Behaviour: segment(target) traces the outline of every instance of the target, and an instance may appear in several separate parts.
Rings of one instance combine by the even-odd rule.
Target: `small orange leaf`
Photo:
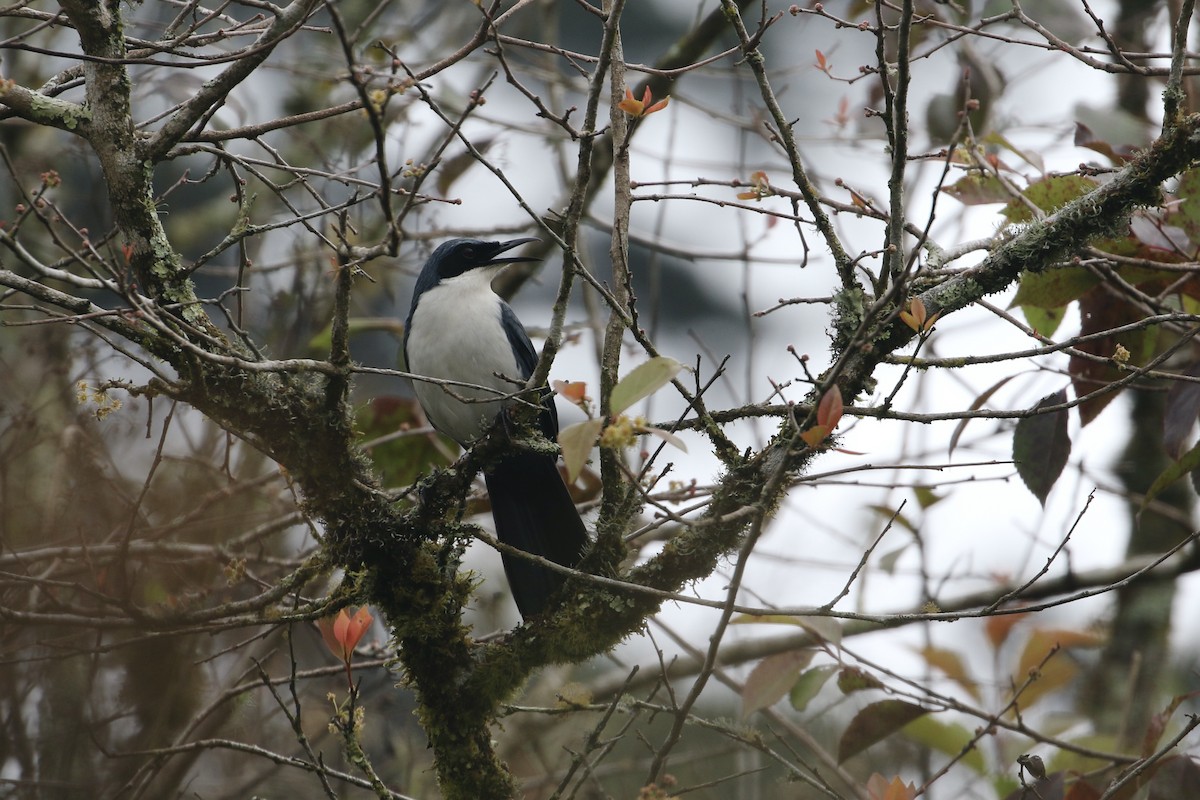
[[[739,193],[737,197],[742,200],[759,200],[773,194],[767,174],[763,171],[759,170],[754,172],[750,177],[751,191]]]
[[[647,107],[643,113],[643,116],[647,116],[666,108],[669,103],[669,97],[664,97],[664,98]],[[647,88],[647,94],[650,92]]]
[[[644,103],[635,99],[631,89],[627,87],[625,99],[618,103],[618,108],[635,117],[641,116],[644,107]]]
[[[618,108],[635,118],[643,117],[661,110],[669,104],[669,97],[664,98],[652,104],[652,93],[647,85],[640,100],[635,98],[631,89],[627,87],[624,100],[618,103]]]
[[[552,389],[558,394],[576,405],[583,405],[589,398],[586,393],[587,383],[580,381],[564,381],[556,380],[551,382]]]
[[[904,784],[899,776],[895,776],[889,781],[879,773],[874,773],[867,782],[867,789],[871,800],[912,800],[916,795],[916,784]]]
[[[924,325],[926,318],[926,310],[924,305],[920,298],[915,297],[910,300],[908,309],[900,311],[899,316],[902,321],[909,327],[916,332],[920,332]]]
[[[939,317],[941,312],[928,316],[927,310],[922,300],[918,297],[912,297],[909,303],[908,309],[899,311],[899,318],[909,327],[918,333],[925,333],[931,330],[934,324]]]

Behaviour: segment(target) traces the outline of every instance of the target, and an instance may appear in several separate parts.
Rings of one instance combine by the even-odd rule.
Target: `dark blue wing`
[[[529,337],[522,324],[508,304],[501,302],[501,323],[506,333],[522,378],[527,379],[533,372],[539,358]],[[556,439],[559,428],[557,413],[552,393],[548,389],[543,392],[542,398],[543,412],[539,417],[540,428],[544,436],[552,441]]]

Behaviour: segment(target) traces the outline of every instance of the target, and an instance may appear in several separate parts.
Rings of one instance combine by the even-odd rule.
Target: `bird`
[[[509,264],[538,261],[534,257],[504,255],[536,238],[520,238],[502,242],[460,237],[441,243],[428,258],[416,282],[404,332],[403,348],[409,374],[487,388],[413,381],[415,394],[432,426],[467,448],[486,434],[513,401],[504,397],[520,389],[535,369],[538,357],[528,334],[510,306],[492,290],[492,280]],[[569,568],[578,564],[588,544],[586,529],[558,469],[556,457],[512,446],[484,471],[497,538],[503,543]],[[518,556],[502,552],[502,560],[513,598],[524,620],[544,611],[551,596],[564,582],[562,574]],[[549,440],[556,441],[559,425],[553,395],[543,386],[536,429]]]

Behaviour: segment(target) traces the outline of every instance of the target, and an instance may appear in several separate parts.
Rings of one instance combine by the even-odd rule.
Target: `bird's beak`
[[[532,242],[537,242],[541,240],[532,237],[528,237],[497,243],[491,258],[486,263],[487,266],[541,261],[540,258],[528,256],[513,256],[502,258],[498,258],[501,254],[520,246]]]

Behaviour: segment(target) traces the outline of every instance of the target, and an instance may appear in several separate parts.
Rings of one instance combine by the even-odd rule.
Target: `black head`
[[[535,257],[519,256],[500,257],[505,253],[521,245],[539,240],[535,238],[523,238],[502,242],[465,238],[448,240],[437,247],[426,262],[416,282],[409,317],[410,321],[421,295],[445,280],[449,280],[475,269],[486,267],[501,267],[508,264],[538,261]]]
[[[441,280],[455,277],[476,268],[537,261],[535,257],[521,256],[500,257],[505,253],[526,243],[540,241],[535,238],[522,238],[503,242],[489,241],[466,238],[460,238],[444,242],[434,250],[426,264],[421,277],[426,278],[426,273],[435,273],[431,277]]]

